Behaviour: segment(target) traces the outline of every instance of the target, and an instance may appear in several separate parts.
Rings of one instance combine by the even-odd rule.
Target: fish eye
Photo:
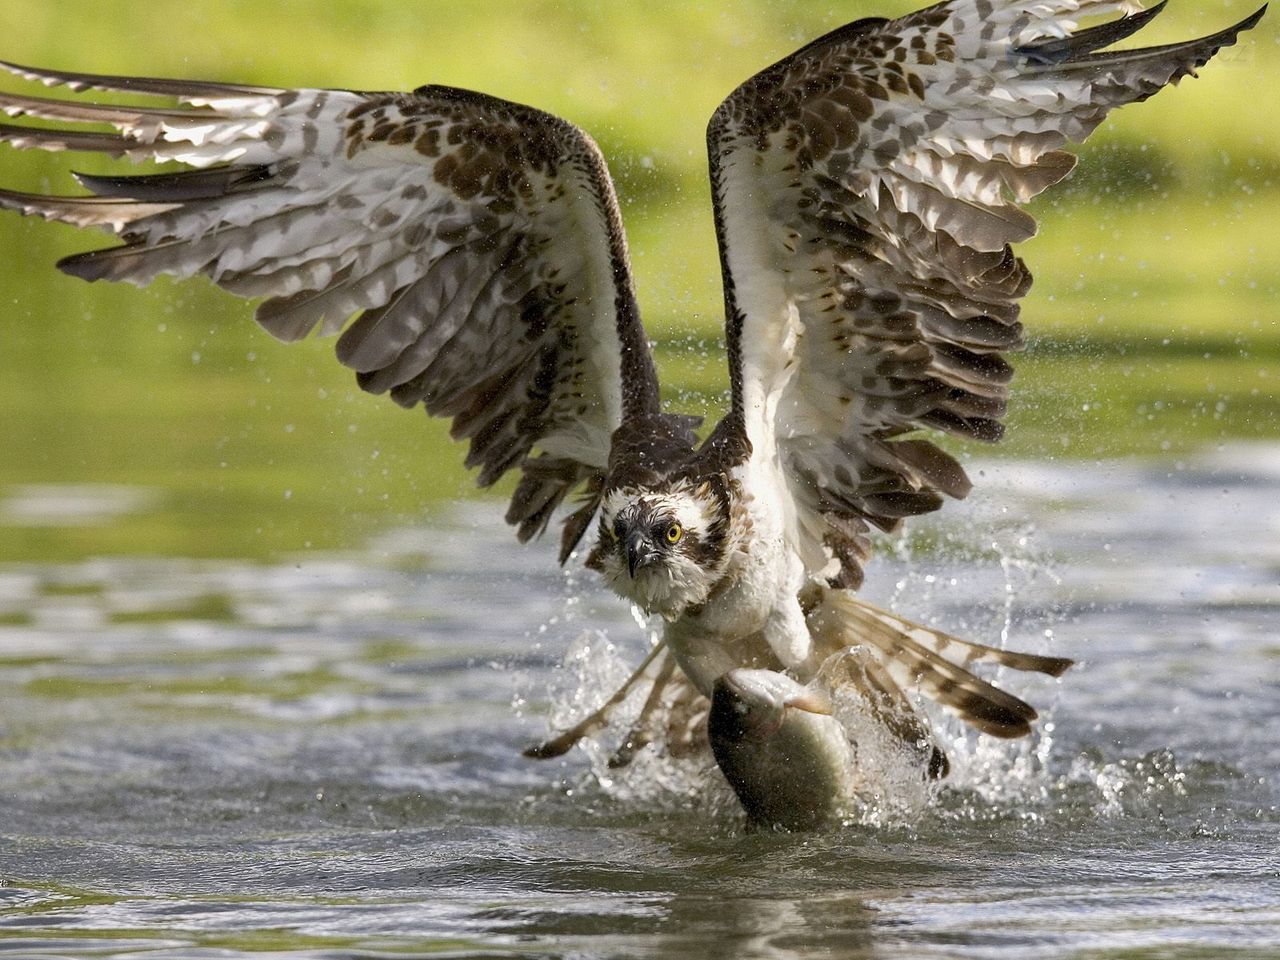
[[[679,542],[683,536],[684,532],[682,527],[678,523],[674,523],[667,528],[665,536],[668,543],[674,544]]]

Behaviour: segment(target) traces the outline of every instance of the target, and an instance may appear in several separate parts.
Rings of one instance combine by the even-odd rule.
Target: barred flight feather
[[[1038,714],[1027,704],[971,673],[966,667],[976,663],[992,663],[1021,671],[1040,672],[1057,678],[1074,664],[1071,660],[1003,650],[966,641],[910,621],[869,604],[842,590],[828,590],[814,603],[808,618],[811,632],[827,656],[851,646],[864,646],[898,689],[918,690],[984,733],[1003,738],[1023,737]]]
[[[1256,23],[1263,11],[1211,36],[1173,45],[1117,52],[1102,49],[1141,30],[1164,6],[1146,12],[1132,0],[950,0],[895,20],[867,19],[836,30],[748,80],[718,108],[707,133],[726,293],[733,410],[742,431],[757,449],[779,449],[800,512],[843,512],[890,531],[906,516],[938,508],[941,494],[964,497],[970,487],[957,464],[923,452],[929,441],[897,439],[920,426],[992,442],[1001,438],[1012,369],[1000,354],[1023,345],[1018,303],[1031,286],[1031,274],[1010,246],[1035,234],[1036,222],[1019,206],[1070,175],[1076,159],[1061,148],[1085,139],[1115,107],[1142,100],[1194,70]],[[843,570],[832,583],[858,582],[861,575],[847,569],[862,553],[845,547],[814,550],[824,527],[801,517],[796,549],[815,572],[833,557]],[[1081,30],[1080,19],[1119,13],[1122,18]]]
[[[193,169],[137,176],[77,175],[91,197],[52,197],[0,190],[0,207],[80,226],[105,228],[126,243],[66,258],[59,268],[85,279],[146,283],[163,273],[181,277],[203,274],[238,296],[266,298],[256,313],[261,326],[283,341],[340,333],[337,358],[356,372],[361,387],[454,419],[454,433],[472,444],[467,461],[487,486],[511,469],[526,468],[508,516],[523,540],[544,529],[555,507],[577,486],[595,492],[621,418],[657,416],[657,377],[638,317],[616,197],[598,148],[580,129],[540,111],[466,91],[427,86],[411,94],[298,90],[62,72],[2,64],[17,77],[75,91],[122,91],[176,99],[180,105],[123,106],[0,93],[0,113],[64,125],[56,128],[0,124],[0,139],[19,149],[92,151],[137,160],[176,160]],[[586,525],[576,514],[564,540],[575,545]],[[106,124],[116,133],[78,129],[77,124]]]

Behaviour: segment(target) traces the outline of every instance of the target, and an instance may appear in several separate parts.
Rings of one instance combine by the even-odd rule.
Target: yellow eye
[[[666,530],[666,540],[672,544],[678,543],[681,539],[684,532],[682,528],[679,524],[673,524]]]

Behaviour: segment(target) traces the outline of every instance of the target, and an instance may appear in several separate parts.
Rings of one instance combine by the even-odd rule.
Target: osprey
[[[921,430],[997,441],[1012,372],[1001,354],[1023,344],[1018,308],[1032,277],[1010,246],[1033,235],[1037,224],[1020,206],[1070,174],[1076,159],[1062,147],[1085,139],[1115,107],[1142,100],[1191,73],[1259,20],[1264,11],[1205,39],[1146,49],[1106,52],[1155,17],[1135,0],[949,0],[897,19],[864,19],[832,31],[746,81],[715,111],[706,136],[723,282],[731,408],[700,442],[697,419],[666,412],[637,304],[616,194],[599,149],[585,132],[553,115],[471,91],[428,85],[409,93],[298,89],[73,73],[6,65],[17,77],[75,91],[119,91],[168,98],[143,107],[0,93],[5,114],[54,124],[0,124],[0,139],[20,149],[87,151],[185,165],[181,170],[134,176],[77,176],[89,197],[0,192],[0,205],[30,215],[114,232],[124,243],[63,259],[59,268],[80,278],[147,283],[159,274],[204,275],[236,296],[261,299],[256,320],[280,340],[339,334],[335,352],[366,390],[449,419],[482,486],[519,471],[506,518],[523,542],[542,532],[563,502],[575,497],[559,538],[562,564],[585,541],[587,562],[615,592],[665,620],[664,638],[633,677],[597,714],[528,753],[551,757],[606,723],[615,705],[642,684],[650,690],[618,764],[676,714],[697,720],[723,674],[745,668],[854,690],[940,774],[947,765],[907,698],[916,689],[990,735],[1026,735],[1036,711],[969,672],[976,661],[1059,675],[1071,661],[1003,651],[953,638],[857,600],[874,530],[888,531],[971,490],[963,468]],[[867,651],[858,670],[822,668],[852,646]],[[1083,28],[1081,18],[1120,15]]]

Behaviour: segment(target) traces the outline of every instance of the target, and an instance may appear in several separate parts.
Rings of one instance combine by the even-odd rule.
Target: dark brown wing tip
[[[141,256],[144,249],[136,244],[125,244],[119,246],[106,248],[67,256],[56,262],[55,267],[61,272],[88,282],[104,279],[114,280],[121,279],[127,274],[130,254]]]
[[[1043,674],[1057,678],[1077,663],[1072,659],[1022,653],[1015,651],[1006,651],[996,650],[994,659],[1002,665],[1019,671]]]
[[[522,756],[529,759],[542,760],[553,759],[563,755],[571,748],[572,744],[565,744],[556,740],[552,740],[529,747],[521,752]]]
[[[117,158],[126,154],[131,144],[118,134],[33,127],[4,123],[0,123],[0,142],[8,143],[16,149],[41,149],[52,152],[63,151],[94,152],[104,153]]]
[[[1037,671],[1052,677],[1061,677],[1067,670],[1076,665],[1077,661],[1069,658],[1043,657]]]
[[[124,76],[63,71],[27,66],[0,59],[0,68],[23,79],[51,87],[64,85],[76,92],[92,89],[129,93],[153,94],[178,98],[195,97],[243,96],[279,96],[289,91],[279,88],[203,81]]]
[[[981,695],[971,695],[953,706],[960,719],[982,733],[1001,739],[1015,739],[1027,736],[1032,732],[1031,724],[1040,718],[1037,711],[1027,703],[996,688],[1003,696],[999,702]]]
[[[1037,63],[1052,64],[1111,45],[1137,33],[1163,12],[1169,0],[1162,0],[1158,4],[1146,10],[1058,39],[1047,40],[1018,48],[1013,51],[1016,55],[1025,56]]]
[[[961,719],[968,723],[982,733],[999,739],[1010,740],[1019,739],[1030,735],[1032,731],[1031,722],[1024,720],[1014,720],[1007,722],[977,718],[962,714]]]
[[[1252,29],[1258,24],[1267,11],[1269,4],[1265,4],[1252,14],[1239,22],[1201,40],[1188,42],[1188,45],[1200,43],[1205,44],[1211,44],[1217,47],[1235,44],[1239,34]]]
[[[599,506],[600,501],[598,496],[591,499],[581,508],[563,520],[561,539],[558,555],[558,562],[562,566],[567,562],[589,529]]]
[[[1240,34],[1254,28],[1260,21],[1267,11],[1269,4],[1264,4],[1261,8],[1237,23],[1207,36],[1178,43],[1170,44],[1127,52],[1133,54],[1172,54],[1196,51],[1204,51],[1204,60],[1197,60],[1197,64],[1202,64],[1224,47],[1235,45]],[[1109,54],[1104,53],[1081,59],[1087,62],[1106,58]]]
[[[156,174],[115,176],[93,175],[73,171],[72,176],[85,188],[96,196],[154,202],[184,203],[208,199],[220,199],[229,195],[265,185],[272,178],[271,169],[266,165],[173,171]]]
[[[1270,3],[1264,5],[1249,17],[1242,21],[1237,25],[1236,29],[1242,32],[1249,30],[1256,26],[1267,12]]]
[[[40,81],[44,75],[45,71],[40,70],[22,65],[11,61],[0,60],[0,68],[10,73],[23,79],[34,81]]]
[[[65,274],[90,282],[101,279],[105,272],[103,260],[99,257],[95,257],[93,253],[81,253],[64,257],[56,262],[55,267]]]

